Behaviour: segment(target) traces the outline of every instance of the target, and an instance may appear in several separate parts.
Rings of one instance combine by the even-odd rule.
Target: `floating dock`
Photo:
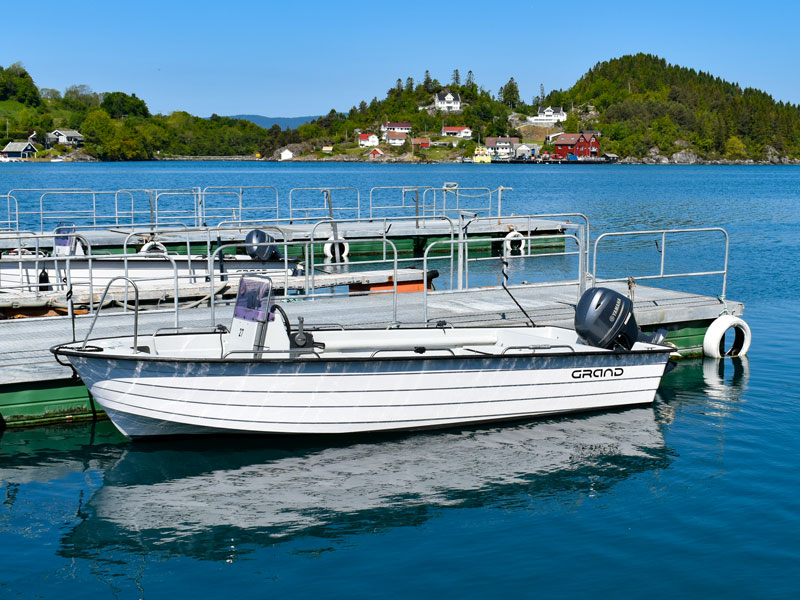
[[[279,252],[303,265],[304,275],[273,275],[277,299],[295,324],[301,315],[307,323],[373,327],[412,325],[494,326],[527,323],[572,327],[579,293],[594,284],[611,287],[632,297],[637,321],[643,330],[668,329],[667,339],[681,356],[700,355],[706,330],[722,314],[741,315],[743,304],[725,299],[728,258],[728,235],[720,228],[604,233],[591,244],[589,218],[577,213],[503,217],[500,205],[504,188],[468,190],[447,183],[440,188],[408,186],[370,189],[369,203],[363,203],[356,188],[296,188],[290,192],[288,206],[279,209],[277,191],[270,187],[98,192],[87,190],[17,190],[0,197],[0,252],[12,253],[1,261],[21,261],[23,248],[34,257],[55,255],[55,224],[75,220],[69,244],[85,243],[84,256],[59,257],[61,261],[101,259],[100,253],[129,254],[144,244],[161,244],[164,261],[169,253],[206,254],[206,277],[187,278],[176,296],[171,282],[140,292],[162,309],[139,312],[139,331],[230,323],[232,309],[220,298],[233,291],[224,273],[216,272],[220,252],[235,253],[249,231],[257,228],[272,236]],[[58,364],[48,350],[56,344],[83,339],[95,315],[74,310],[79,300],[92,313],[103,289],[88,289],[86,299],[71,297],[65,277],[49,278],[52,296],[46,296],[39,281],[0,291],[0,303],[7,309],[27,299],[13,295],[34,292],[35,297],[75,317],[47,316],[0,320],[0,428],[91,419],[102,415],[70,367]],[[696,235],[715,236],[721,267],[669,272],[667,256],[697,256]],[[702,295],[649,286],[649,280],[713,276],[723,280],[719,296]],[[112,312],[102,310],[92,336],[118,336],[133,329],[130,294]],[[598,249],[616,244],[626,276],[637,275],[637,279],[598,276]],[[498,264],[508,265],[511,255],[524,260],[509,267],[519,284],[509,285],[525,313],[499,284]],[[650,252],[656,273],[627,273],[635,247],[637,259]],[[529,259],[553,259],[552,274],[524,266]],[[440,271],[434,292],[429,285],[433,266]],[[689,239],[683,255],[673,236]],[[339,193],[351,193],[351,201],[333,201]],[[200,298],[181,308],[179,298]],[[534,275],[539,283],[526,284],[522,277]],[[396,200],[380,201],[381,193],[391,193]],[[346,287],[348,296],[336,297]]]

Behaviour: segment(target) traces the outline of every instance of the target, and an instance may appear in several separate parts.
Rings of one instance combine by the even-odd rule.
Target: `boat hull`
[[[279,434],[333,434],[435,428],[652,403],[668,359],[668,352],[634,352],[622,354],[565,354],[513,356],[318,360],[232,361],[122,358],[111,359],[83,354],[69,358],[98,402],[125,435],[132,438],[166,435],[235,432]]]

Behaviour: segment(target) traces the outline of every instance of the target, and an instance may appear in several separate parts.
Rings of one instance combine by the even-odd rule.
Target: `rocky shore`
[[[703,164],[726,165],[767,165],[771,164],[796,165],[800,164],[800,159],[793,159],[787,156],[781,156],[775,148],[768,145],[765,149],[766,160],[758,161],[751,159],[702,159],[692,150],[688,148],[688,142],[677,141],[677,145],[683,147],[683,149],[668,156],[662,153],[658,146],[650,149],[647,156],[643,158],[627,157],[620,159],[619,163],[624,164],[685,164],[690,165]]]

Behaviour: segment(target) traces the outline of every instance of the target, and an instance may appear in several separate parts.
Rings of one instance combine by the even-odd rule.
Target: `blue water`
[[[742,302],[755,339],[747,360],[685,361],[665,377],[653,407],[497,427],[346,440],[324,446],[312,440],[285,442],[214,440],[129,444],[108,424],[4,432],[0,444],[0,598],[170,597],[243,598],[503,597],[794,598],[800,597],[800,487],[798,483],[800,372],[796,365],[800,231],[800,167],[663,166],[322,165],[234,163],[60,164],[6,164],[0,170],[0,194],[13,188],[84,186],[99,189],[225,185],[275,185],[283,198],[290,187],[408,185],[511,186],[502,203],[506,213],[584,212],[591,218],[593,235],[616,230],[722,226],[729,232],[731,243],[727,297]],[[682,265],[706,258],[689,247],[676,258]]]

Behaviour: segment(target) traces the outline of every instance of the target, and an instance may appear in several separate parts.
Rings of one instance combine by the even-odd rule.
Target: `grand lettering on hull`
[[[615,377],[619,377],[623,375],[624,371],[623,367],[617,367],[613,368],[578,369],[577,369],[572,372],[572,378],[575,379],[594,378],[594,379]]]

